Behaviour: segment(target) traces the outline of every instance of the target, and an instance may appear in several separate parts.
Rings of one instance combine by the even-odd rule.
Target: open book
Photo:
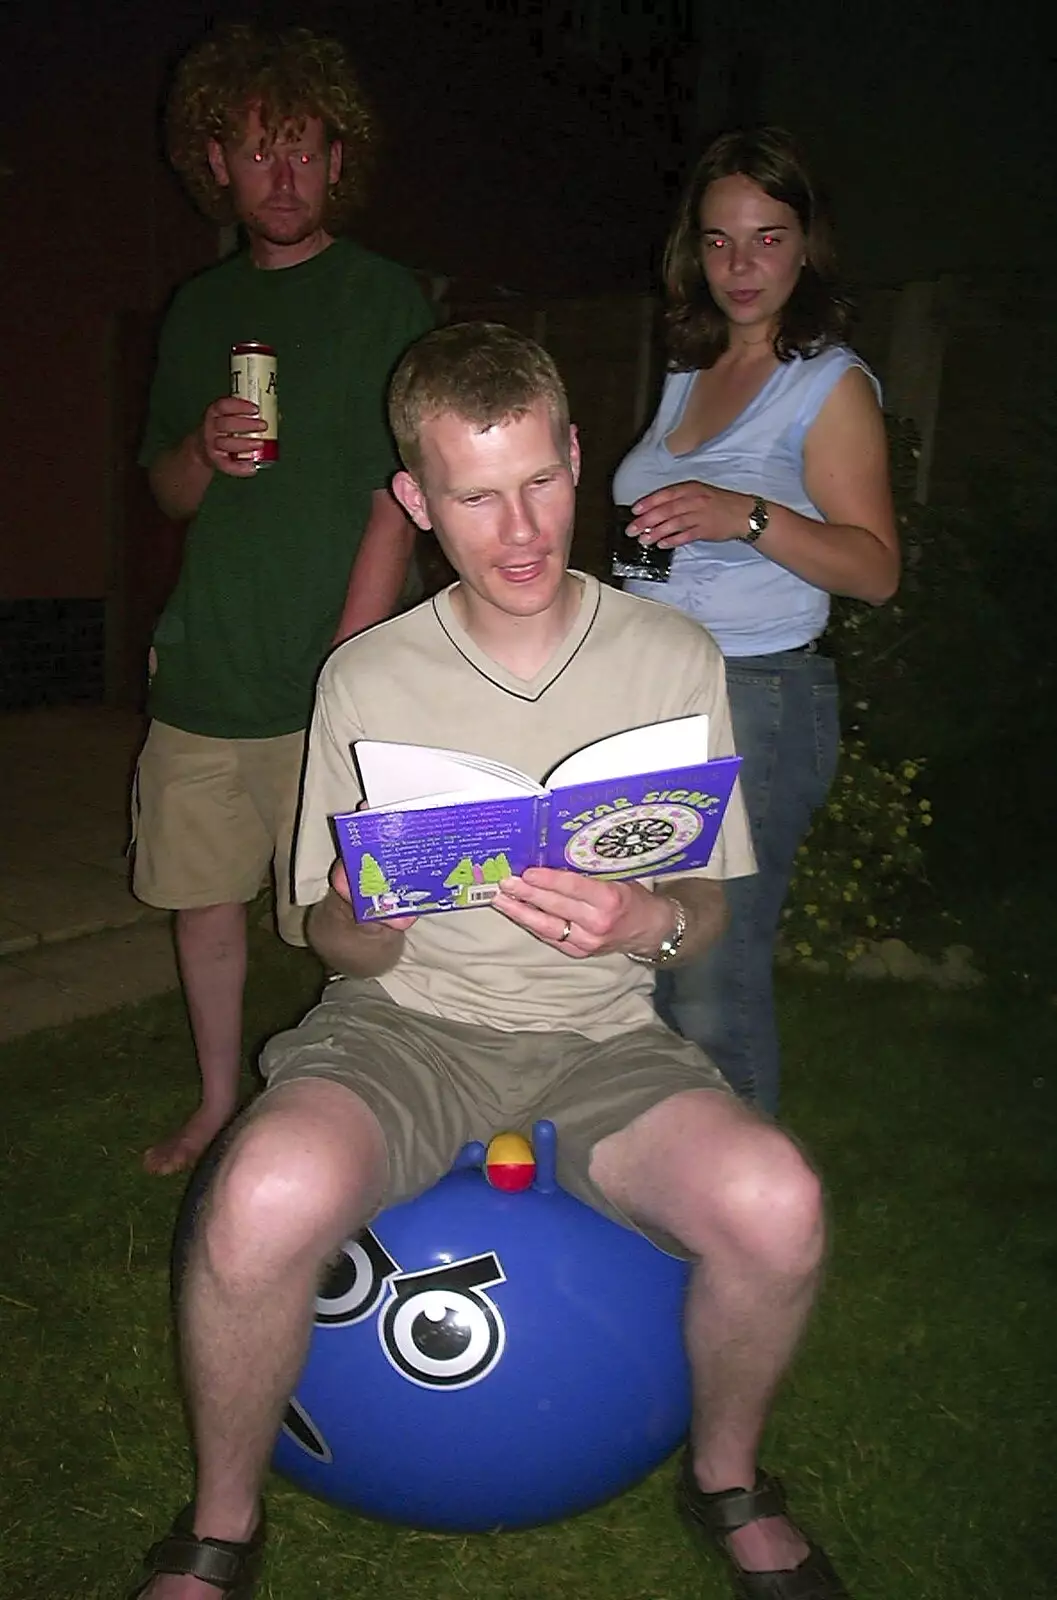
[[[696,715],[625,731],[586,747],[560,763],[542,785],[511,767],[463,752],[397,743],[358,741],[353,748],[368,809],[333,817],[358,920],[440,912],[483,905],[495,895],[499,881],[532,865],[565,868],[607,879],[651,877],[703,867],[711,854],[740,764],[738,756],[707,760],[708,716]]]

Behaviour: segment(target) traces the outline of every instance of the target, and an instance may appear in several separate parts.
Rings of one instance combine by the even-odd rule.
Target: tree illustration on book
[[[376,858],[368,853],[364,853],[360,859],[359,874],[359,895],[365,899],[372,901],[376,909],[380,909],[380,901],[382,896],[391,892],[391,886]]]
[[[469,855],[464,856],[444,879],[444,887],[458,890],[452,901],[454,906],[467,906],[482,902],[491,897],[491,892],[483,886],[497,886],[502,879],[512,875],[510,863],[505,853],[501,852],[476,864]]]

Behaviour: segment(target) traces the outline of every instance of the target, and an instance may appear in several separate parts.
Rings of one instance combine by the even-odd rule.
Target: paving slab
[[[107,930],[57,943],[40,944],[0,960],[0,1040],[9,1040],[31,1032],[92,1016],[177,988],[178,976],[169,918],[159,916],[127,927]]]
[[[35,931],[41,941],[74,938],[142,920],[147,909],[134,898],[120,877],[94,865],[71,861],[58,865],[53,860],[50,866],[31,873],[9,873],[0,879],[0,918]]]
[[[0,916],[0,957],[30,949],[39,944],[39,935],[36,930],[25,925]]]
[[[136,712],[106,707],[49,707],[0,715],[0,956],[18,955],[34,943],[70,939],[147,920],[152,914],[135,900],[128,887],[129,787],[135,760],[144,735],[145,720]]]
[[[129,789],[134,764],[146,726],[139,713],[106,707],[47,707],[27,711],[0,713],[0,1040],[88,1016],[173,988],[178,983],[168,915],[137,903],[128,886]]]

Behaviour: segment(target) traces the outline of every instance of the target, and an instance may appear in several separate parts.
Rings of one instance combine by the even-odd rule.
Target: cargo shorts
[[[281,937],[289,944],[304,945],[304,911],[292,901],[291,860],[305,738],[302,732],[265,739],[222,739],[193,734],[154,720],[137,764],[132,793],[133,893],[146,904],[170,910],[196,909],[221,904],[244,904],[254,899],[272,872],[275,888],[276,920]]]
[[[387,1183],[379,1210],[412,1198],[446,1175],[464,1144],[510,1130],[530,1137],[534,1122],[546,1118],[556,1124],[558,1180],[567,1191],[620,1224],[643,1232],[669,1254],[685,1254],[674,1240],[640,1227],[609,1201],[589,1177],[593,1147],[669,1097],[692,1089],[732,1093],[719,1071],[698,1046],[683,1040],[659,1021],[600,1042],[570,1031],[507,1031],[456,1022],[396,1004],[375,979],[332,978],[319,1003],[297,1027],[277,1035],[264,1048],[260,1067],[268,1085],[258,1107],[279,1085],[319,1077],[345,1086],[365,1103],[381,1126],[389,1159]]]

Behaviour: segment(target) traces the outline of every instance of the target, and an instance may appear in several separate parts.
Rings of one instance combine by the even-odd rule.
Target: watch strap
[[[755,544],[766,530],[769,522],[769,509],[766,502],[762,497],[757,495],[754,499],[753,505],[748,518],[748,531],[740,537],[741,541],[750,544]]]
[[[675,922],[671,931],[661,942],[656,952],[649,956],[628,952],[628,959],[637,963],[654,967],[663,966],[672,963],[678,954],[688,926],[688,919],[685,909],[680,902],[671,896],[664,896],[675,910]]]

